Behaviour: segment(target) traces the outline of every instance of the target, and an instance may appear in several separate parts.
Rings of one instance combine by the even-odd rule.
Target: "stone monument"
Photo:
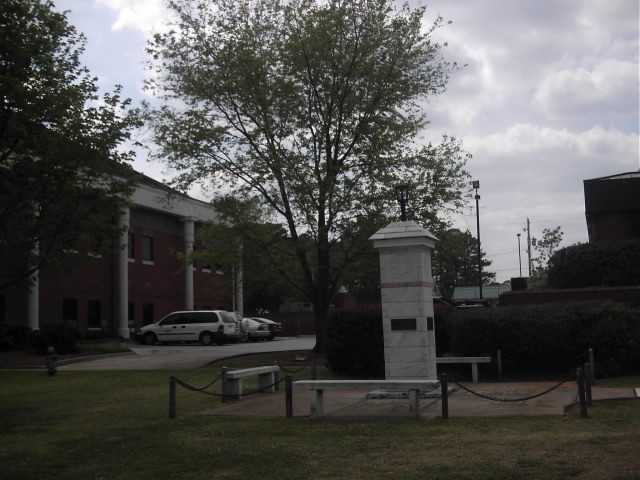
[[[433,234],[412,221],[392,222],[369,238],[379,251],[380,260],[382,308],[384,341],[385,376],[386,380],[415,379],[437,380],[436,349],[433,298],[433,283],[431,265],[431,255],[437,239]]]

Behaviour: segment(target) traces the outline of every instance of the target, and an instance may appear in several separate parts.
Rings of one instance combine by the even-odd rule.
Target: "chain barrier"
[[[286,380],[286,376],[270,385],[266,386],[254,391],[248,392],[244,392],[240,395],[239,396],[243,397],[265,392],[278,385]],[[219,395],[222,396],[226,396],[223,394]]]
[[[549,368],[571,366],[577,361],[585,357],[589,359],[589,351],[582,353],[578,354],[574,357],[570,359],[566,360],[562,362],[550,364],[543,364],[531,363],[522,361],[517,358],[504,353],[502,350],[502,356],[519,363],[524,366],[538,368]]]
[[[207,392],[205,391],[218,381],[222,377],[219,374],[213,381],[206,386],[201,388],[194,387],[184,382],[177,378],[175,378],[176,383],[188,390],[215,396],[219,395],[212,392]]]
[[[311,353],[308,357],[305,364],[301,367],[295,370],[290,370],[282,366],[283,365],[278,365],[280,369],[289,374],[295,374],[299,373],[305,369],[309,366],[313,358],[313,353]]]
[[[223,393],[210,392],[204,391],[209,388],[217,381],[222,377],[219,374],[210,384],[205,387],[201,388],[197,388],[190,385],[184,382],[177,378],[175,378],[176,383],[188,390],[213,396],[223,398],[234,398],[238,396],[238,395],[225,394]],[[259,393],[263,393],[285,381],[287,378],[283,378],[270,385],[261,388],[255,391],[249,392],[244,392],[239,396],[247,396]]]
[[[476,392],[456,381],[449,376],[450,383],[452,383],[471,394],[487,400],[506,403],[513,403],[522,402],[540,397],[545,395],[557,389],[562,385],[570,380],[568,379],[562,380],[557,384],[542,392],[525,397],[513,399],[502,398],[494,397]]]

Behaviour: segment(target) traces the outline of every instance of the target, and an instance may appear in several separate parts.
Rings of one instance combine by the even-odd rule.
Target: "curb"
[[[119,353],[107,354],[93,355],[89,355],[81,357],[78,357],[67,359],[58,360],[56,365],[61,366],[78,363],[94,360],[117,357],[122,356],[135,355],[135,352],[123,352]]]

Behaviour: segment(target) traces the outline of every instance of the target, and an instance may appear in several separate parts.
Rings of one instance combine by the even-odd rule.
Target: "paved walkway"
[[[551,392],[537,398],[520,402],[493,401],[478,397],[456,386],[449,396],[449,417],[502,416],[527,416],[564,415],[566,408],[577,402],[577,387],[575,382],[567,382]],[[326,390],[324,396],[325,416],[330,419],[396,419],[409,418],[409,400],[366,399],[366,393],[361,390],[346,391]],[[285,398],[284,391],[270,394],[255,394],[244,397],[239,401],[230,403],[218,408],[207,410],[202,415],[230,416],[234,415],[247,416],[285,416]],[[473,391],[489,397],[504,399],[513,399],[531,396],[549,389],[556,384],[552,382],[524,382],[522,383],[475,383],[461,384]],[[606,388],[595,386],[591,389],[593,400],[637,398],[633,388]],[[310,391],[293,391],[293,415],[297,417],[310,417]],[[424,419],[441,417],[441,399],[421,399],[420,404],[420,416]]]

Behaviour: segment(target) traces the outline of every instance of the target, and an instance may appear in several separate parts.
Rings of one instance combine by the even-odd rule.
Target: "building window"
[[[63,321],[77,322],[78,318],[78,301],[75,299],[62,299],[62,315]]]
[[[142,306],[142,314],[143,325],[147,325],[154,322],[154,305],[150,303],[144,303]]]
[[[154,262],[154,250],[153,237],[149,235],[143,235],[142,240],[142,258],[143,262],[150,263]]]
[[[133,232],[128,232],[128,239],[127,246],[128,254],[128,258],[131,262],[135,261],[135,236]]]
[[[101,328],[101,301],[91,300],[88,303],[88,315],[87,320],[88,328]]]
[[[131,328],[135,328],[135,305],[133,302],[129,302],[128,305],[128,326],[131,330]]]

